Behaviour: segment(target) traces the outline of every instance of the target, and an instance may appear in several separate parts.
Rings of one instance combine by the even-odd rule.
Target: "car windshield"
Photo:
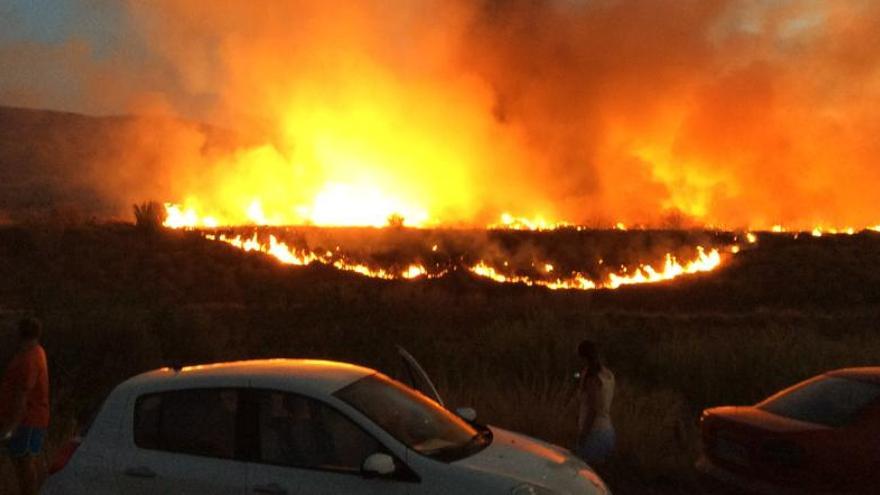
[[[336,396],[361,412],[387,432],[412,449],[425,455],[446,460],[451,460],[469,455],[487,445],[489,441],[488,436],[427,397],[381,374],[375,374],[357,381],[335,393]]]
[[[771,397],[757,405],[758,408],[777,415],[807,422],[835,427],[839,427],[851,423],[863,408],[880,397],[880,384],[837,377],[822,376]]]

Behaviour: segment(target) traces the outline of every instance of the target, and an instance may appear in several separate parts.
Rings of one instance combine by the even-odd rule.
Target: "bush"
[[[167,213],[164,205],[155,201],[150,201],[139,204],[134,204],[133,207],[137,227],[145,231],[152,232],[158,231],[162,228],[167,217]]]

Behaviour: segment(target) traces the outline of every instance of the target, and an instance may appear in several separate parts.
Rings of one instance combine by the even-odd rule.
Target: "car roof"
[[[229,387],[251,386],[257,388],[278,388],[317,395],[329,395],[361,378],[377,373],[372,369],[347,363],[322,360],[304,359],[262,359],[197,365],[178,368],[162,368],[138,375],[121,384],[119,388],[139,390],[173,390],[182,388]]]
[[[861,381],[865,381],[880,384],[880,367],[858,367],[854,368],[848,368],[835,370],[825,373],[828,376],[851,379]]]

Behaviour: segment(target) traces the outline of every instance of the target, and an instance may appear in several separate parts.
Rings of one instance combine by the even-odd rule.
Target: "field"
[[[612,414],[619,433],[618,452],[602,472],[616,493],[697,493],[703,490],[692,468],[697,451],[697,420],[701,409],[717,404],[750,404],[789,384],[829,368],[876,364],[880,355],[880,234],[821,237],[762,234],[756,246],[730,259],[720,271],[658,285],[596,291],[557,291],[513,285],[500,285],[456,271],[437,280],[385,281],[370,279],[323,266],[286,267],[263,255],[245,253],[187,231],[145,232],[130,224],[73,224],[29,224],[0,228],[0,362],[5,363],[12,350],[15,320],[23,313],[34,313],[46,322],[45,344],[51,361],[53,410],[52,445],[59,444],[119,381],[142,371],[174,363],[194,363],[261,357],[313,357],[362,363],[395,375],[398,363],[394,345],[401,344],[421,361],[451,406],[474,406],[481,420],[571,447],[575,432],[574,372],[579,368],[573,351],[578,340],[588,337],[600,342],[619,384]],[[546,243],[564,246],[563,233],[546,233]]]
[[[582,292],[498,284],[455,269],[434,280],[380,281],[318,265],[286,267],[263,255],[245,253],[188,231],[145,231],[125,222],[109,223],[106,218],[131,219],[129,197],[135,189],[147,199],[174,180],[160,173],[169,122],[149,122],[152,140],[142,141],[135,130],[145,122],[129,117],[95,118],[72,114],[0,107],[0,365],[5,365],[13,350],[15,321],[26,313],[44,319],[52,379],[51,447],[59,444],[90,414],[114,385],[136,373],[162,366],[261,357],[313,357],[357,362],[396,374],[399,364],[394,345],[403,345],[422,362],[451,406],[475,406],[481,420],[571,447],[575,432],[575,344],[584,337],[599,341],[619,382],[613,413],[619,436],[618,453],[602,471],[616,493],[697,493],[703,490],[692,468],[698,447],[696,425],[701,410],[712,405],[753,403],[780,388],[828,368],[877,364],[880,358],[880,233],[820,237],[762,233],[757,244],[726,260],[720,271],[657,285]],[[339,245],[357,261],[385,265],[414,260],[439,269],[484,259],[497,265],[504,261],[531,277],[534,259],[551,259],[559,271],[577,270],[600,278],[609,266],[656,260],[668,251],[686,257],[696,245],[723,249],[738,241],[732,233],[681,230],[627,231],[488,232],[480,230],[336,229],[263,229],[295,244],[331,250]],[[108,173],[131,149],[156,153],[153,160],[137,164],[138,176]],[[240,139],[227,131],[205,128],[205,153],[231,146]],[[9,479],[9,465],[0,463],[0,480]]]

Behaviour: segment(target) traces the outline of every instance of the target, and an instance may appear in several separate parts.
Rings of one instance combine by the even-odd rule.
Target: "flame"
[[[369,226],[378,227],[395,224],[419,227],[427,225],[430,219],[426,211],[418,206],[399,201],[390,196],[384,195],[377,189],[356,187],[340,183],[327,183],[316,195],[311,205],[300,205],[293,208],[295,214],[291,218],[276,212],[266,214],[261,198],[254,198],[242,210],[242,215],[229,217],[200,214],[198,206],[184,206],[172,203],[165,203],[167,216],[164,225],[170,228],[191,228],[245,225],[272,226],[288,224],[293,219],[294,224],[303,224],[329,226]]]
[[[481,261],[467,268],[472,274],[501,283],[509,283],[545,287],[552,290],[565,289],[577,290],[614,289],[627,285],[655,283],[674,279],[684,275],[713,271],[721,265],[723,259],[717,248],[708,252],[698,245],[696,258],[683,264],[670,253],[665,256],[663,265],[658,270],[648,264],[642,264],[629,274],[624,266],[620,273],[610,273],[605,281],[598,282],[579,272],[573,272],[567,276],[548,280],[519,275],[506,274],[486,261]],[[446,269],[431,273],[423,264],[411,263],[401,269],[374,268],[362,263],[349,262],[345,257],[331,251],[323,253],[294,249],[271,234],[266,242],[260,242],[256,231],[251,237],[205,234],[206,239],[225,243],[247,252],[258,252],[266,254],[287,265],[305,266],[315,262],[369,277],[390,280],[410,280],[424,278],[437,278],[443,276],[450,270]],[[550,262],[541,264],[545,274],[551,274],[557,270]],[[504,262],[504,268],[509,264]]]
[[[427,269],[421,264],[410,264],[403,269],[398,271],[372,268],[364,264],[352,263],[340,258],[330,251],[321,254],[305,250],[294,250],[286,243],[278,240],[274,235],[270,235],[268,242],[260,242],[256,231],[251,237],[233,236],[206,234],[205,238],[211,240],[225,243],[247,252],[258,252],[266,254],[287,265],[305,266],[315,262],[335,267],[340,270],[354,272],[369,277],[389,280],[400,279],[434,278],[444,275],[445,271],[435,274],[429,274]]]
[[[401,217],[402,222],[406,222],[413,226],[421,226],[427,223],[429,219],[428,213],[419,206],[405,203],[392,197],[385,195],[377,189],[371,188],[358,188],[347,184],[333,183],[327,183],[316,196],[311,210],[302,209],[303,216],[310,219],[311,223],[319,225],[376,226],[381,226],[390,223],[390,219],[395,216]]]
[[[485,261],[481,261],[468,269],[473,273],[478,276],[490,279],[499,283],[507,283],[522,284],[530,286],[542,286],[553,290],[560,289],[573,289],[588,290],[597,288],[596,283],[579,273],[575,273],[572,277],[564,280],[560,279],[553,281],[547,281],[523,276],[509,275],[505,275],[501,273],[495,268],[489,265]]]
[[[104,44],[74,27],[64,34],[84,48],[73,63],[53,59],[68,54],[54,46],[8,45],[14,68],[40,60],[76,84],[77,91],[57,93],[57,84],[26,84],[47,79],[36,67],[22,72],[4,92],[4,103],[52,102],[96,113],[160,113],[173,119],[159,128],[152,117],[125,126],[124,137],[96,136],[108,151],[87,168],[109,205],[156,198],[175,202],[166,225],[181,229],[221,225],[480,226],[540,230],[575,224],[661,227],[668,225],[743,227],[809,232],[816,224],[858,227],[878,222],[872,191],[879,179],[876,105],[880,102],[876,50],[880,2],[761,1],[703,2],[720,8],[694,8],[695,2],[592,2],[584,0],[512,1],[433,0],[394,2],[379,0],[315,0],[248,2],[128,1],[113,9],[121,43]]]
[[[502,283],[517,283],[533,286],[542,286],[551,289],[574,289],[585,290],[601,288],[614,289],[627,285],[654,283],[671,280],[683,275],[713,271],[721,265],[722,261],[720,253],[716,248],[707,253],[703,247],[697,246],[697,258],[682,265],[672,254],[665,255],[665,263],[659,271],[650,265],[641,265],[631,274],[622,273],[618,274],[613,273],[609,274],[607,280],[600,282],[593,281],[584,274],[576,272],[567,277],[549,281],[514,275],[506,275],[500,272],[495,268],[482,261],[471,267],[470,271],[476,275]],[[548,264],[544,266],[548,273],[552,271],[552,265]]]
[[[686,274],[692,274],[712,271],[721,265],[721,256],[718,250],[714,249],[707,254],[702,246],[697,246],[697,258],[682,265],[670,254],[666,254],[664,266],[659,272],[649,265],[644,265],[637,269],[633,275],[620,275],[610,274],[606,287],[614,289],[624,285],[648,283],[653,283],[670,280]]]
[[[515,216],[507,212],[503,212],[500,217],[499,222],[488,225],[488,229],[530,230],[528,231],[545,231],[554,230],[562,228],[573,227],[573,224],[563,221],[548,221],[542,216],[537,216],[533,218]]]

